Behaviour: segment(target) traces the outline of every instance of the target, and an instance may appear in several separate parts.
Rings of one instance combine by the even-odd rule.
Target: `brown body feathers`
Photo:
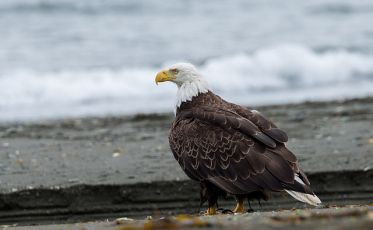
[[[244,195],[259,191],[265,194],[271,191],[281,191],[285,189],[308,194],[313,194],[309,186],[309,181],[301,170],[295,156],[285,145],[288,139],[286,133],[277,127],[269,120],[259,113],[225,101],[210,91],[206,93],[201,93],[194,97],[191,101],[183,102],[177,110],[176,117],[170,132],[169,139],[172,152],[182,168],[191,179],[213,185],[225,192],[236,195]],[[299,177],[300,181],[295,179],[295,175]]]

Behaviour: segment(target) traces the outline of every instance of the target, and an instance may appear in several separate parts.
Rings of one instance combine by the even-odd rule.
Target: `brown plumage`
[[[277,192],[287,190],[300,194],[308,194],[314,196],[307,178],[300,168],[296,157],[285,145],[288,139],[286,133],[257,111],[248,109],[225,101],[210,91],[199,92],[188,100],[182,101],[176,111],[176,116],[171,128],[169,136],[169,142],[173,154],[183,170],[190,178],[201,183],[201,198],[207,200],[210,208],[216,205],[218,196],[223,196],[227,193],[236,195],[238,200],[244,197],[268,199],[268,192]],[[300,199],[305,202],[315,204],[304,200]]]

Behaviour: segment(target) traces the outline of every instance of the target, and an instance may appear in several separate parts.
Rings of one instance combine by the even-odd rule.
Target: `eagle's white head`
[[[179,107],[182,102],[191,101],[193,97],[199,94],[208,92],[208,85],[206,81],[202,75],[195,67],[195,66],[189,63],[177,63],[166,69],[159,72],[156,76],[155,81],[157,85],[160,82],[170,81],[176,84],[178,87],[176,106]]]

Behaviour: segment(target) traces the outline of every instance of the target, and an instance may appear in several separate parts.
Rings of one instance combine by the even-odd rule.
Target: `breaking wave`
[[[284,45],[257,50],[249,55],[245,53],[222,57],[211,58],[198,67],[207,78],[212,89],[226,99],[240,104],[251,105],[297,102],[308,100],[324,100],[341,99],[373,95],[373,55],[341,50],[328,51],[319,53],[303,46],[291,45]],[[172,111],[177,87],[171,84],[162,84],[156,87],[154,81],[154,76],[161,67],[145,67],[143,68],[125,68],[117,70],[105,69],[98,69],[51,72],[46,73],[29,70],[19,70],[0,74],[0,121],[86,116],[100,116],[110,114],[125,114]]]

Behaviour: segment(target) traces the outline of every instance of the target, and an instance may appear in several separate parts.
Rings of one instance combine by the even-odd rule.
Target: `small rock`
[[[117,148],[113,150],[112,158],[113,156],[115,158],[120,156],[123,152],[124,151],[120,148]]]
[[[368,166],[364,168],[363,171],[368,171],[372,168],[369,166]]]

